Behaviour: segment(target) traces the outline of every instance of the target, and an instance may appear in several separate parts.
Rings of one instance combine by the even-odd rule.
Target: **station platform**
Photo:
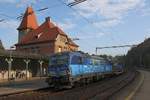
[[[27,80],[23,79],[19,80],[3,81],[3,83],[1,80],[0,85],[0,96],[5,96],[6,94],[6,96],[10,94],[14,94],[27,91],[35,90],[48,87],[48,85],[45,81],[46,78],[45,77],[39,78],[41,77],[34,77],[36,78],[31,78]]]
[[[109,100],[150,100],[150,94],[149,96],[150,90],[150,86],[149,88],[150,80],[150,76],[149,78],[150,74],[150,70],[140,70],[142,69],[138,70],[140,73],[135,79],[134,81],[124,88],[110,98]]]

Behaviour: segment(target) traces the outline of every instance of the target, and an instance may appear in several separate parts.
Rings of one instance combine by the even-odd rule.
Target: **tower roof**
[[[32,8],[33,7],[27,7],[27,8],[24,15],[21,23],[19,27],[18,26],[18,30],[30,28],[28,29],[36,29],[38,26],[37,19],[36,21],[36,16]]]

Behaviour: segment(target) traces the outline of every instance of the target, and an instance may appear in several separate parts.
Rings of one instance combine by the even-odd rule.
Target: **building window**
[[[40,33],[35,36],[36,39],[40,38],[43,33]]]
[[[37,47],[32,47],[31,50],[32,53],[40,53],[40,50],[39,49],[41,48]]]
[[[62,48],[60,46],[58,49],[58,52],[61,52],[62,50]]]
[[[65,43],[66,42],[66,38],[61,36],[60,39],[60,41]]]

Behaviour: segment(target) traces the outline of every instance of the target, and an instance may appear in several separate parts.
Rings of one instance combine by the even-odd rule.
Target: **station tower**
[[[23,17],[22,21],[20,25],[17,29],[19,34],[18,37],[19,35],[18,40],[20,42],[22,37],[29,32],[36,29],[37,27],[38,29],[38,23],[36,19],[36,16],[32,8],[33,7],[27,7],[27,8],[23,16]]]

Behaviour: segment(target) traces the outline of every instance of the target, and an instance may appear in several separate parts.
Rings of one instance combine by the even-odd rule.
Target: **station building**
[[[49,55],[55,53],[65,51],[77,51],[78,49],[78,45],[73,42],[66,33],[52,22],[50,17],[45,18],[45,21],[40,25],[38,24],[35,13],[32,8],[33,7],[27,7],[27,8],[24,14],[21,22],[18,28],[17,29],[19,34],[18,37],[18,42],[19,43],[15,44],[16,48],[16,50],[5,50],[0,40],[0,80],[8,79],[8,61],[7,63],[6,58],[9,59],[13,59],[11,66],[11,70],[9,73],[11,78],[16,78],[14,79],[29,77],[44,76],[47,74],[48,58]],[[24,60],[30,60],[29,64],[28,65],[28,69],[25,68],[27,68],[26,65],[27,65]],[[39,62],[39,60],[42,60],[43,61],[42,68]],[[26,72],[27,69],[27,74]]]
[[[33,7],[27,7],[27,8],[24,15],[22,20],[21,23],[17,29],[19,33],[18,42],[15,46],[17,51],[25,52],[36,53],[44,55],[47,55],[59,52],[66,51],[77,51],[79,46],[72,41],[71,38],[69,38],[67,34],[52,22],[50,17],[45,18],[45,22],[42,23],[44,24],[38,25],[38,24],[35,13],[32,8]]]

